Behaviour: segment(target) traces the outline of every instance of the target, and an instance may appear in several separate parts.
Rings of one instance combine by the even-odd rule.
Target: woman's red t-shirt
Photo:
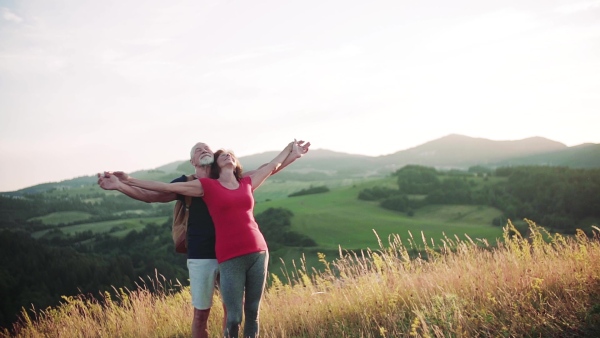
[[[216,238],[215,248],[217,260],[220,263],[242,255],[268,250],[266,242],[254,218],[253,212],[254,202],[250,177],[243,177],[237,189],[229,189],[225,187],[216,179],[204,178],[199,179],[204,190],[203,198],[208,207],[209,212],[214,222]]]

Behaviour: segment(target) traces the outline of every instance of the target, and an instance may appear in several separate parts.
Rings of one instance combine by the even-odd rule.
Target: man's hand
[[[129,181],[130,177],[129,175],[124,172],[120,171],[116,171],[111,174],[115,176],[119,179],[118,180],[124,183],[126,183]]]
[[[104,172],[103,174],[97,173],[98,179],[98,184],[102,189],[107,190],[118,190],[120,184],[119,179],[115,176],[108,172]]]

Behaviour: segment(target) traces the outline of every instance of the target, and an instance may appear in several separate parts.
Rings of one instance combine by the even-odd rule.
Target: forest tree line
[[[108,195],[98,192],[89,194],[60,195],[56,196],[50,193],[31,194],[21,197],[0,196],[0,211],[3,215],[0,219],[0,229],[18,229],[30,232],[76,224],[113,220],[124,218],[118,213],[130,210],[143,210],[146,216],[161,216],[171,213],[173,206],[169,204],[163,204],[159,203],[151,204],[140,202],[123,195]],[[32,218],[43,216],[56,212],[77,211],[88,213],[92,216],[84,221],[79,221],[54,225],[48,225],[36,220],[32,220]]]
[[[490,221],[495,225],[505,225],[507,220],[520,220],[528,218],[553,231],[568,234],[575,233],[576,229],[589,231],[590,224],[585,224],[586,220],[599,221],[600,212],[600,169],[575,169],[564,167],[534,166],[504,167],[486,171],[484,167],[473,167],[469,172],[453,171],[441,171],[434,168],[416,165],[409,165],[395,171],[392,175],[396,178],[398,188],[378,187],[361,190],[357,198],[369,201],[378,201],[381,207],[391,210],[400,211],[412,215],[425,205],[440,204],[468,204],[492,206],[504,212],[502,217]],[[506,178],[494,183],[489,182],[490,177]]]

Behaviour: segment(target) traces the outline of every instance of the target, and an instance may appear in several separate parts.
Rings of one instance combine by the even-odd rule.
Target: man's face
[[[214,153],[207,144],[203,143],[197,143],[194,148],[191,163],[195,166],[202,166],[211,165],[214,161]]]

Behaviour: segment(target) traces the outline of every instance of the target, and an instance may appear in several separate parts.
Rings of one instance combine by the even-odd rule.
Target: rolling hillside
[[[506,204],[513,199],[503,195],[504,189],[488,190],[498,183],[511,181],[507,176],[489,176],[458,172],[439,171],[447,181],[462,184],[444,186],[437,191],[448,193],[453,186],[471,191],[487,191],[488,199],[445,204],[439,199],[425,205],[414,204],[415,209],[384,209],[376,199],[358,199],[364,189],[385,188],[398,188],[398,178],[377,169],[384,167],[379,158],[337,153],[318,149],[267,181],[255,195],[257,214],[272,208],[281,208],[294,214],[287,225],[296,238],[310,237],[311,243],[288,244],[282,241],[270,241],[271,255],[270,271],[283,280],[288,270],[301,261],[308,270],[323,268],[318,252],[331,258],[346,250],[358,252],[379,248],[379,239],[384,246],[392,236],[415,249],[410,253],[416,255],[424,246],[423,239],[433,246],[455,238],[468,239],[478,243],[494,243],[503,235],[501,227],[506,210],[521,211],[521,205]],[[31,257],[40,257],[35,262],[39,267],[26,269],[17,263],[14,269],[2,274],[19,276],[2,292],[15,295],[11,300],[11,307],[3,310],[5,317],[14,315],[22,305],[40,301],[40,295],[27,295],[27,289],[43,289],[35,283],[53,283],[48,290],[56,290],[46,295],[47,303],[83,285],[89,290],[102,290],[109,285],[130,286],[131,281],[157,271],[171,280],[186,280],[185,258],[173,252],[168,218],[172,211],[172,205],[159,203],[147,204],[98,187],[94,176],[89,176],[53,184],[44,184],[30,189],[45,192],[28,196],[0,196],[0,210],[3,216],[5,248],[11,243],[38,241],[40,245],[24,245],[28,249],[40,251],[37,256],[10,248],[4,256],[14,261],[11,255],[29,261]],[[564,193],[556,198],[543,199],[544,206],[563,201],[580,202],[569,204],[576,210],[596,205],[600,183],[596,170],[576,170],[575,180],[565,181],[547,175],[549,170],[558,174],[572,169],[538,167],[526,169],[532,172],[524,182],[542,182],[534,187],[517,182],[524,192],[545,192],[544,197],[556,197],[557,190]],[[186,161],[170,163],[159,168],[131,173],[138,177],[166,181],[188,170]],[[593,156],[598,144],[556,150],[545,153],[580,165]],[[330,188],[324,193],[287,197],[292,193],[323,185]],[[29,270],[69,277],[69,281],[21,273]],[[591,210],[579,223],[588,227],[597,223],[598,215]],[[261,163],[273,156],[267,153],[244,158],[246,167],[253,167],[249,158]],[[427,198],[423,192],[410,192],[410,200],[419,201]],[[565,186],[587,193],[573,196]],[[563,215],[547,215],[561,225]],[[53,265],[45,272],[47,261],[73,264]],[[449,148],[439,152],[449,154],[458,148]],[[69,289],[59,289],[55,284],[59,284]],[[503,168],[504,172],[520,168]],[[522,212],[526,214],[536,211],[528,209]],[[62,258],[68,254],[72,262]],[[544,177],[551,178],[548,185]],[[550,158],[540,155],[540,160]],[[72,266],[82,267],[75,271]]]
[[[587,144],[571,147],[555,141],[539,137],[535,137],[513,141],[495,141],[452,134],[419,146],[387,155],[375,157],[343,153],[322,149],[313,149],[301,160],[291,165],[284,171],[280,173],[278,177],[303,181],[325,181],[333,179],[348,178],[381,177],[408,164],[417,164],[444,169],[467,169],[472,166],[479,165],[494,167],[512,165],[557,165],[578,168],[600,167],[600,144]],[[191,172],[192,168],[187,160],[172,162],[151,170],[143,170],[131,173],[134,176],[146,179],[169,181],[179,175]],[[2,192],[6,195],[18,195],[43,192],[53,189],[69,189],[96,183],[96,176],[90,175],[59,182],[46,183],[11,192]],[[279,153],[277,151],[270,151],[253,155],[241,157],[240,160],[245,169],[253,169],[267,162]]]
[[[539,137],[535,137],[513,141],[496,141],[480,138],[474,138],[460,135],[452,134],[416,147],[379,158],[380,163],[397,167],[407,164],[417,164],[436,167],[457,167],[464,168],[475,165],[488,165],[506,159],[536,154],[539,155],[554,151],[567,149],[567,145]]]
[[[581,145],[541,154],[534,154],[502,161],[495,163],[494,166],[508,166],[531,165],[565,166],[567,167],[582,168],[596,168],[600,167],[600,144],[583,144]]]

